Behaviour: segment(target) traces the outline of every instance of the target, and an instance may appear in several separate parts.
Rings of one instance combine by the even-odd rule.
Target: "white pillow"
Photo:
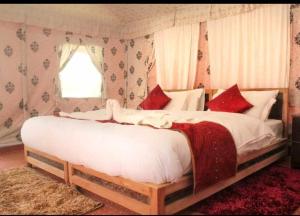
[[[277,90],[273,90],[269,91],[245,91],[241,92],[242,96],[253,105],[253,107],[246,111],[244,114],[261,119],[262,120],[266,120],[268,112],[270,112],[271,107],[269,106],[270,100],[274,99],[275,101],[279,91]],[[267,109],[266,110],[266,111],[263,110]]]
[[[200,88],[200,89],[189,90],[185,91],[180,91],[168,92],[164,91],[164,92],[167,96],[171,98],[171,100],[164,109],[164,110],[177,111],[183,110],[194,111],[203,111],[204,109],[205,98],[204,89]]]
[[[272,106],[276,101],[276,98],[278,94],[279,90],[272,90],[268,91],[241,91],[242,96],[250,103],[254,106],[248,110],[244,112],[244,114],[261,119],[262,120],[266,120],[268,117],[270,113]],[[214,99],[216,97],[225,91],[224,89],[218,89],[218,91],[213,96]]]
[[[163,108],[164,110],[175,111],[186,110],[187,108],[187,98],[188,94],[187,91],[183,91],[169,92],[164,91],[164,92],[167,96],[171,98],[171,101]]]
[[[272,98],[272,100],[271,98],[265,107],[262,113],[261,118],[261,119],[265,121],[266,120],[267,120],[269,116],[273,105],[275,104],[276,100],[277,99]]]
[[[190,111],[203,111],[204,109],[205,99],[205,95],[203,87],[198,89],[190,90],[188,91],[187,102],[187,110]]]

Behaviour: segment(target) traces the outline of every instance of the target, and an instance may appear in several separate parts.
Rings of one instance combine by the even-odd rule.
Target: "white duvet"
[[[136,125],[123,125],[111,123],[104,123],[94,122],[98,117],[91,120],[84,120],[70,119],[52,116],[42,116],[29,119],[24,123],[21,132],[22,139],[25,145],[32,147],[73,163],[82,165],[113,176],[121,176],[135,181],[156,183],[157,184],[176,181],[183,175],[191,170],[191,156],[187,141],[185,136],[179,132],[167,129],[172,122],[189,122],[210,121],[218,123],[227,128],[231,132],[239,155],[246,150],[258,148],[271,142],[274,138],[274,132],[262,121],[252,117],[241,114],[217,112],[191,111],[169,112],[171,111],[144,111],[116,108],[120,110],[113,110],[113,118],[118,121],[132,123]],[[139,124],[147,124],[154,125],[162,129],[156,129],[146,126],[142,126]],[[80,113],[87,119],[91,113]],[[115,105],[111,104],[112,110]]]

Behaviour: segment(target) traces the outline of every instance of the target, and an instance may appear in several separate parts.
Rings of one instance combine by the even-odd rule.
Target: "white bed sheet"
[[[276,136],[276,137],[281,138],[282,138],[283,130],[283,124],[282,120],[272,119],[268,119],[266,120],[265,121],[266,125],[268,125],[272,130]]]
[[[69,162],[82,165],[113,176],[119,176],[140,182],[149,182],[157,184],[176,181],[183,175],[191,170],[191,156],[186,137],[179,132],[166,129],[155,129],[150,127],[137,125],[123,125],[111,123],[101,123],[90,120],[84,120],[70,119],[52,116],[40,116],[26,120],[22,127],[21,132],[23,143],[28,146],[55,156]],[[224,125],[232,134],[237,148],[238,156],[249,150],[262,148],[272,142],[275,138],[274,134],[270,128],[261,121],[241,114],[237,114],[206,112],[189,112],[191,116],[197,115],[199,119],[214,121]],[[185,112],[181,112],[182,116],[186,116]],[[229,123],[235,121],[234,125]],[[240,122],[245,122],[244,126]],[[240,119],[245,117],[244,121]]]

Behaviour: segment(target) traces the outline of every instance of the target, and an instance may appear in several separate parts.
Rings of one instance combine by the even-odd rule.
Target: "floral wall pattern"
[[[15,24],[3,22],[0,22],[0,31],[5,33],[0,36],[0,88],[0,134],[1,140],[0,144],[8,144],[12,143],[16,141],[21,138],[16,130],[22,124],[23,120],[23,110],[27,109],[27,107],[23,100],[23,89],[25,86],[25,81],[24,77],[26,76],[27,70],[22,63],[21,49],[25,39],[25,36],[23,32],[20,24]]]
[[[290,72],[289,93],[290,99],[289,97],[290,115],[290,124],[291,122],[291,115],[296,114],[300,114],[300,9],[299,5],[292,5],[291,8],[291,53],[290,55],[291,59]]]
[[[126,40],[126,50],[127,66],[125,71],[124,69],[124,77],[126,77],[126,87],[127,97],[126,104],[127,108],[131,108],[136,109],[138,105],[142,102],[145,97],[147,97],[148,90],[153,88],[156,83],[156,75],[154,58],[153,35],[148,35],[136,39]]]
[[[98,98],[80,99],[63,99],[55,95],[55,79],[59,66],[59,62],[57,54],[57,47],[63,42],[78,43],[81,41],[85,41],[89,43],[94,43],[103,47],[104,61],[105,79],[107,83],[107,97],[118,99],[121,104],[124,104],[125,90],[124,92],[125,80],[123,74],[123,63],[125,66],[125,45],[123,40],[112,38],[94,38],[88,35],[76,35],[69,31],[65,32],[13,23],[5,22],[0,21],[0,25],[1,37],[0,47],[2,50],[0,57],[0,146],[16,144],[21,143],[20,129],[25,119],[36,116],[53,114],[53,111],[57,111],[62,110],[66,112],[83,111],[94,110],[103,107],[104,101]]]
[[[208,40],[207,23],[205,22],[201,22],[200,25],[199,39],[198,48],[198,53],[197,60],[198,58],[197,66],[197,70],[194,88],[196,88],[200,86],[203,86],[208,89],[210,88],[210,72],[209,68],[208,49]]]

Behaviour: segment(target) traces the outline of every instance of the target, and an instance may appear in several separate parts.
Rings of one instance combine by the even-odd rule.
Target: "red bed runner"
[[[237,168],[237,154],[235,144],[231,134],[224,126],[213,122],[203,121],[198,123],[173,123],[170,129],[173,130],[179,131],[187,136],[189,145],[192,155],[192,160],[194,184],[194,193],[198,192],[202,189],[208,186],[235,175]],[[97,120],[97,122],[104,123],[110,123],[125,124],[123,123],[119,123],[114,120]],[[127,123],[124,125],[131,125]],[[70,116],[65,118],[71,118]]]
[[[178,130],[184,133],[188,138],[192,156],[193,173],[194,181],[194,192],[196,193],[208,186],[235,175],[237,166],[237,154],[235,144],[231,134],[224,126],[213,122],[204,121],[197,123],[173,123],[171,129]]]

